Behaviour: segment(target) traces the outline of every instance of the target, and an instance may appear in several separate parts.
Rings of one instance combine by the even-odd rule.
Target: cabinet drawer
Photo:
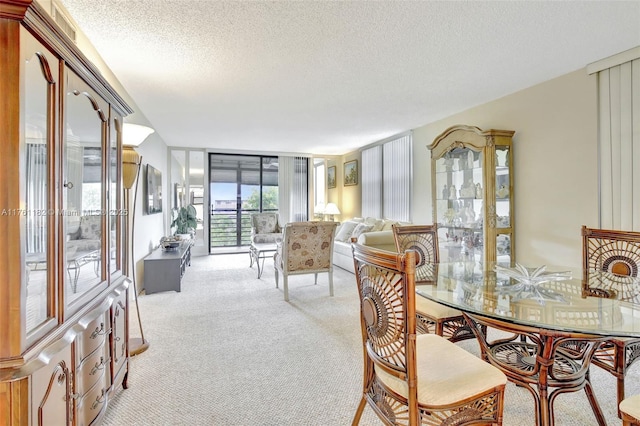
[[[100,346],[104,344],[106,335],[110,332],[110,328],[106,320],[106,315],[101,315],[90,323],[87,328],[79,337],[76,344],[77,360],[80,362],[87,356],[92,353]]]
[[[76,393],[79,395],[84,395],[97,381],[101,379],[105,371],[108,371],[109,363],[110,360],[105,352],[105,346],[101,346],[83,360],[79,367],[76,370]]]
[[[105,382],[106,375],[105,375],[103,370],[94,386],[84,395],[79,398],[76,411],[77,420],[76,424],[79,426],[87,426],[106,408],[107,392],[107,386]]]

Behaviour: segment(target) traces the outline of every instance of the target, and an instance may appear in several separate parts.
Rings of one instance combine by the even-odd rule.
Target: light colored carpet
[[[318,285],[313,285],[313,275],[290,277],[290,303],[284,302],[282,289],[276,289],[272,264],[267,260],[262,278],[258,280],[255,267],[249,268],[248,254],[194,257],[184,276],[181,293],[167,292],[140,296],[139,301],[145,335],[152,345],[147,351],[131,359],[129,389],[120,392],[110,401],[105,420],[105,425],[310,425],[327,426],[350,425],[360,397],[362,381],[362,354],[355,276],[339,268],[334,271],[335,297],[329,297],[326,274],[319,275]],[[591,425],[596,423],[584,392],[559,395],[556,401],[556,425]],[[533,399],[527,391],[509,384],[506,391],[504,426],[534,425]],[[596,394],[610,426],[622,423],[616,416],[615,383],[614,377],[592,366],[592,379],[596,387]],[[640,393],[640,368],[634,364],[627,378],[627,394]],[[382,424],[368,406],[361,421],[362,426]],[[478,350],[476,341],[458,343],[476,354]],[[132,335],[136,335],[135,322],[132,318]]]

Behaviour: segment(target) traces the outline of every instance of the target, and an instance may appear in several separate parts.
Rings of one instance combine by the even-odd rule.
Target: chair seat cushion
[[[619,407],[622,412],[628,415],[640,420],[640,394],[634,396],[626,398],[620,403]]]
[[[257,234],[253,235],[252,240],[253,243],[276,243],[277,241],[282,239],[282,233],[269,233],[267,234]]]
[[[458,310],[446,306],[430,300],[424,297],[418,295],[416,298],[416,312],[424,315],[434,319],[435,320],[448,318],[462,316],[462,313]]]
[[[419,404],[430,406],[441,406],[455,403],[506,384],[507,378],[500,370],[444,338],[434,334],[419,334],[416,339],[417,391]],[[376,369],[376,373],[382,383],[405,398],[408,394],[408,386],[405,381],[386,372],[381,369]]]

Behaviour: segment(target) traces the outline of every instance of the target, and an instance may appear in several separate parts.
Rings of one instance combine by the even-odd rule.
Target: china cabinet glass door
[[[495,181],[496,231],[496,252],[497,260],[500,264],[507,265],[511,265],[512,257],[512,226],[511,222],[512,208],[512,189],[510,171],[510,150],[508,146],[496,146]]]
[[[24,185],[21,189],[24,209],[12,213],[22,216],[25,237],[23,270],[26,283],[26,332],[28,336],[55,315],[53,303],[54,297],[53,274],[55,269],[51,267],[55,262],[55,252],[48,243],[49,229],[53,228],[55,221],[50,181],[53,166],[52,155],[52,138],[55,120],[56,81],[54,75],[57,62],[33,37],[25,37],[23,70],[24,74],[24,143],[22,147],[23,155]]]
[[[108,107],[101,103],[97,95],[77,76],[67,68],[67,83],[63,156],[64,189],[63,194],[63,215],[65,243],[64,258],[64,278],[68,305],[106,280],[102,238],[106,215],[106,201],[103,197],[104,175],[103,171],[104,151],[104,141],[106,136]]]
[[[457,148],[450,151],[435,162],[436,171],[435,175],[437,215],[439,238],[439,245],[441,261],[474,260],[481,261],[483,254],[483,189],[484,185],[483,176],[483,152],[465,148]]]

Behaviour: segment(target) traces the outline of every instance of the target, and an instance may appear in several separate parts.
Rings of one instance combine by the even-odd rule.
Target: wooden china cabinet
[[[123,273],[123,236],[126,212],[122,211],[121,156],[121,132],[124,116],[133,112],[130,108],[48,15],[42,6],[30,0],[0,0],[0,194],[0,405],[0,425],[87,425],[100,423],[110,398],[121,386],[126,388],[128,369],[128,279]]]
[[[515,132],[510,130],[482,130],[473,126],[458,125],[448,128],[427,147],[431,151],[432,169],[433,219],[438,228],[440,262],[454,262],[460,260],[474,260],[486,266],[492,261],[507,266],[513,266],[515,261],[515,243],[513,165],[512,138]]]

